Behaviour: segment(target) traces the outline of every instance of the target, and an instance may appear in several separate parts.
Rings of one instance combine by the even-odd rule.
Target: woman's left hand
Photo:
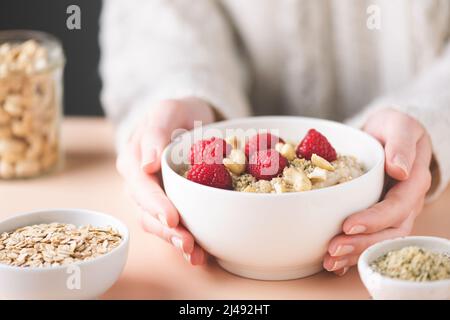
[[[390,109],[382,109],[369,118],[364,127],[364,131],[372,135],[383,144],[385,151],[385,170],[388,176],[396,182],[387,192],[382,201],[367,209],[356,213],[347,218],[343,224],[343,233],[332,239],[323,263],[324,268],[339,275],[345,274],[351,266],[356,264],[359,256],[366,248],[375,243],[384,240],[410,234],[416,217],[421,212],[424,202],[425,196],[431,185],[430,163],[432,155],[432,149],[430,139],[426,131],[419,122],[404,113]]]

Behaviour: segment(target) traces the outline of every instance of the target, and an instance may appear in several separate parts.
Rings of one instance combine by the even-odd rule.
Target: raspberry
[[[304,158],[310,160],[313,153],[325,159],[330,162],[336,160],[337,156],[335,150],[329,142],[326,137],[314,129],[310,129],[305,136],[298,146],[296,151],[298,158]]]
[[[269,180],[277,176],[282,173],[283,169],[288,165],[287,159],[282,156],[275,150],[271,149],[272,150],[262,150],[255,152],[250,155],[249,163],[247,166],[247,171],[253,176],[258,179]]]
[[[245,153],[248,159],[250,155],[256,151],[264,150],[269,149],[273,149],[278,142],[282,142],[284,143],[283,139],[282,139],[277,136],[270,133],[260,133],[251,137],[245,146]]]
[[[200,164],[194,164],[190,169],[187,174],[187,179],[200,184],[216,188],[227,189],[232,189],[232,179],[229,173],[226,169],[224,165],[218,164],[210,164],[202,163]]]
[[[191,165],[196,164],[202,163],[213,164],[222,164],[223,158],[227,156],[231,150],[231,146],[224,140],[220,138],[212,137],[213,138],[201,140],[192,145],[190,150],[189,157]]]

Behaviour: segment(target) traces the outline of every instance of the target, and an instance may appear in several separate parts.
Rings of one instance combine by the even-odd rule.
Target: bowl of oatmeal
[[[117,219],[107,214],[81,209],[49,209],[15,215],[0,222],[0,299],[93,299],[97,298],[109,289],[118,279],[125,265],[128,251],[129,235],[127,227]]]
[[[217,259],[219,265],[230,272],[248,278],[267,280],[283,280],[304,277],[322,271],[322,260],[331,238],[340,232],[342,223],[350,214],[366,208],[378,201],[382,191],[384,179],[384,154],[382,146],[372,137],[361,131],[335,122],[317,119],[298,117],[271,116],[247,118],[225,121],[194,129],[177,137],[165,150],[162,156],[162,171],[164,187],[169,198],[179,211],[183,223],[192,233],[198,243]]]
[[[360,257],[358,263],[358,270],[363,282],[373,299],[380,300],[450,300],[450,240],[444,238],[424,236],[409,236],[383,241],[375,244],[365,250]]]

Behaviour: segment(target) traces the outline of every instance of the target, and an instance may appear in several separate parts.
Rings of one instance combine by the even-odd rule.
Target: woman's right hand
[[[204,124],[214,122],[214,112],[210,105],[201,99],[188,97],[183,99],[161,101],[147,116],[135,130],[127,145],[119,154],[117,160],[117,169],[126,182],[127,188],[135,201],[142,210],[140,219],[144,230],[157,236],[171,243],[182,252],[185,259],[193,265],[200,265],[206,263],[206,255],[203,249],[196,244],[192,235],[181,225],[179,215],[175,207],[167,197],[162,188],[160,173],[161,163],[160,159],[163,149],[171,140],[173,132],[178,129],[192,130],[195,121],[200,121]]]

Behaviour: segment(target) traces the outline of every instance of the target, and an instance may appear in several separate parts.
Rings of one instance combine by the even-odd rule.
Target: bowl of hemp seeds
[[[383,241],[371,246],[363,252],[358,261],[358,270],[362,281],[374,300],[450,300],[450,240],[443,238],[423,236],[412,236]]]
[[[80,209],[50,209],[16,215],[0,222],[0,299],[96,299],[109,289],[117,280],[122,272],[127,259],[129,236],[128,228],[119,220],[109,215],[93,211]]]

